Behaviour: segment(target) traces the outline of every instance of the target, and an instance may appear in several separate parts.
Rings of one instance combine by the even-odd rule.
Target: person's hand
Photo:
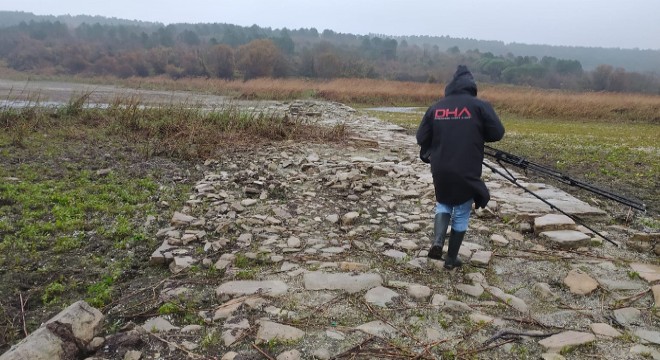
[[[430,163],[431,159],[431,153],[430,149],[426,149],[422,148],[420,150],[420,154],[419,156],[421,160],[425,163]]]
[[[490,199],[478,196],[474,198],[475,209],[486,208]]]

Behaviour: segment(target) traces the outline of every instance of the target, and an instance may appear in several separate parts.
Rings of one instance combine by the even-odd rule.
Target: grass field
[[[503,114],[502,121],[506,129],[504,140],[491,145],[497,148],[525,158],[533,162],[555,169],[572,177],[589,182],[599,187],[645,202],[648,207],[648,215],[652,217],[657,216],[660,203],[660,194],[657,189],[660,179],[660,148],[657,140],[660,135],[660,124],[599,121],[580,121],[541,119],[529,119]],[[411,113],[397,113],[366,110],[369,114],[402,126],[414,133],[426,108],[419,108],[419,111]],[[652,224],[657,230],[658,224],[646,218],[645,223]]]

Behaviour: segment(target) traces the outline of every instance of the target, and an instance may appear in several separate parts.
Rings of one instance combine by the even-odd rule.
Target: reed
[[[32,134],[45,129],[62,132],[65,136],[74,137],[86,128],[122,137],[141,150],[146,156],[163,155],[184,158],[205,158],[215,155],[219,151],[253,146],[260,143],[288,140],[328,142],[340,141],[348,134],[342,124],[330,127],[318,125],[308,118],[258,111],[245,111],[232,104],[208,111],[194,104],[181,103],[152,106],[146,106],[137,98],[117,98],[106,109],[85,107],[89,94],[84,94],[69,101],[67,105],[58,109],[42,107],[37,103],[15,108],[9,107],[0,108],[0,129],[9,134],[13,145],[22,147]]]
[[[174,90],[192,90],[221,95],[230,95],[245,99],[271,99],[284,101],[300,98],[315,98],[356,105],[423,106],[428,106],[443,96],[445,84],[434,84],[365,79],[337,79],[324,81],[299,79],[258,79],[247,81],[231,81],[212,79],[195,79],[173,80],[162,77],[143,79],[128,79],[127,85]],[[572,92],[556,90],[547,90],[524,87],[483,84],[480,88],[479,96],[491,102],[499,112],[526,118],[559,119],[582,121],[596,120],[617,122],[621,121],[660,124],[660,95],[653,95],[595,92]]]

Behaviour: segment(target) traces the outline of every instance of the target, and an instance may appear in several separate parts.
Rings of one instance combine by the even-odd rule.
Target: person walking
[[[476,208],[485,208],[490,198],[489,191],[481,178],[484,153],[484,143],[498,141],[503,138],[505,130],[493,107],[487,102],[477,98],[477,86],[473,76],[466,66],[459,65],[451,81],[445,88],[445,97],[428,108],[420,124],[416,134],[417,142],[420,147],[420,159],[426,163],[430,163],[435,191],[436,202],[434,224],[434,236],[428,258],[441,260],[448,226],[451,222],[451,229],[444,267],[450,269],[461,266],[462,262],[457,256],[466,233],[473,203]]]

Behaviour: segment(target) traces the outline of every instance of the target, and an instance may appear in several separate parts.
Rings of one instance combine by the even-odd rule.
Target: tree
[[[460,50],[458,46],[453,46],[449,48],[448,47],[447,51],[449,54],[456,55],[460,54]]]
[[[172,47],[175,43],[173,33],[173,26],[169,25],[171,26],[166,27],[162,27],[158,29],[156,33],[152,34],[152,38],[157,39],[158,44],[165,47]]]
[[[247,44],[242,46],[238,49],[237,62],[238,69],[242,71],[245,79],[250,79],[258,77],[272,77],[275,66],[280,59],[281,55],[279,50],[271,40],[259,39],[261,40],[255,40]]]
[[[201,44],[201,39],[200,41],[199,37],[196,32],[189,30],[185,29],[179,36],[180,40],[189,45],[193,46]]]
[[[286,28],[281,31],[280,36],[273,38],[273,41],[278,48],[284,53],[290,55],[294,54],[295,44],[290,36],[290,32]]]
[[[167,66],[169,62],[169,58],[171,50],[166,48],[158,47],[160,48],[156,48],[148,50],[146,58],[153,71],[155,75],[165,74],[167,71]]]
[[[338,56],[333,53],[327,52],[317,56],[316,60],[314,63],[314,70],[316,74],[320,77],[328,79],[338,77],[340,73],[342,65],[340,60]]]
[[[484,54],[484,57],[477,62],[478,70],[482,73],[490,76],[494,80],[500,80],[503,71],[511,65],[507,61],[501,58],[496,58],[491,56],[485,57],[490,53]]]
[[[610,75],[608,80],[608,84],[607,91],[624,91],[627,87],[627,74],[623,68],[616,68]]]
[[[382,48],[382,52],[381,52],[384,58],[388,60],[394,60],[396,57],[398,44],[396,40],[392,39],[388,39],[383,42]]]
[[[613,71],[613,67],[609,65],[601,64],[595,69],[592,74],[592,87],[594,90],[601,91],[607,90],[609,87],[609,80],[611,75]]]
[[[61,64],[67,69],[70,74],[77,74],[82,72],[86,70],[89,65],[87,58],[87,51],[83,46],[70,45],[63,49],[64,50],[61,55],[62,57]]]
[[[501,76],[506,82],[515,84],[538,85],[539,81],[546,75],[546,68],[542,65],[537,63],[535,64],[526,64],[519,66],[511,66],[502,71]]]
[[[314,68],[315,68],[314,64],[315,62],[314,55],[309,48],[305,47],[302,52],[300,56],[300,63],[298,67],[298,73],[303,76],[308,77],[315,77],[316,75]]]
[[[229,79],[233,78],[235,66],[234,55],[232,48],[226,45],[217,45],[212,47],[211,47],[208,53],[207,60],[208,68],[212,75],[220,78]]]

